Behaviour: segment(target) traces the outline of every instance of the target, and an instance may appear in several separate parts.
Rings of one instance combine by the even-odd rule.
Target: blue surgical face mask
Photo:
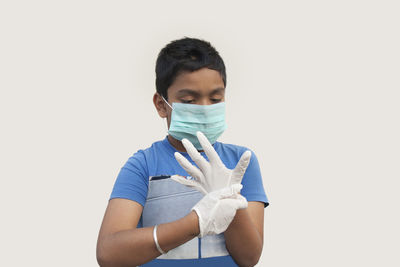
[[[227,126],[225,120],[225,102],[209,105],[202,105],[179,103],[172,103],[172,107],[162,96],[163,99],[172,110],[171,120],[168,132],[171,136],[180,141],[184,138],[188,139],[198,150],[203,150],[197,138],[196,132],[201,131],[207,138],[211,144],[214,144],[218,138],[222,135]]]

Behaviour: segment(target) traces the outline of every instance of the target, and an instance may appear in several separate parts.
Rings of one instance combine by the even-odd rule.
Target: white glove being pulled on
[[[242,209],[247,208],[248,204],[245,198],[239,194],[242,187],[242,184],[237,184],[206,194],[192,209],[197,213],[199,220],[199,224],[200,232],[199,237],[210,235],[220,234],[226,230],[232,221],[238,209]]]
[[[224,165],[219,156],[204,134],[200,132],[197,132],[197,136],[201,145],[209,160],[209,162],[201,155],[189,140],[183,138],[182,143],[191,158],[197,165],[200,169],[190,163],[184,156],[177,152],[174,154],[177,161],[187,173],[195,179],[187,179],[183,176],[175,175],[170,178],[182,184],[196,189],[204,194],[235,184],[240,184],[250,161],[251,153],[250,151],[244,152],[236,166],[235,169],[231,170]]]

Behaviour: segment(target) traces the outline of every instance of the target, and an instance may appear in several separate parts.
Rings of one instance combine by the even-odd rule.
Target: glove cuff
[[[202,221],[203,223],[202,217],[200,213],[200,212],[197,207],[193,207],[192,210],[193,211],[195,211],[198,217],[198,220],[200,232],[198,236],[199,238],[200,236],[200,238],[204,236],[204,230],[202,226],[203,225]]]

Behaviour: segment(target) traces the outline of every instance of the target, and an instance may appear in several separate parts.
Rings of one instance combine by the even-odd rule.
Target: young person
[[[258,262],[263,246],[263,227],[264,209],[269,203],[264,190],[259,165],[255,154],[244,147],[216,141],[225,129],[225,98],[226,76],[224,62],[216,50],[207,41],[191,38],[185,38],[171,42],[162,49],[158,56],[156,64],[156,85],[157,91],[154,95],[153,102],[160,117],[167,119],[168,135],[165,139],[154,143],[146,149],[137,151],[125,164],[121,169],[114,186],[99,234],[97,245],[97,258],[100,266],[253,266]]]

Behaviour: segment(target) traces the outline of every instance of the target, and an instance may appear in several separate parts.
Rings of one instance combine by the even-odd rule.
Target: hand
[[[187,173],[195,179],[187,179],[183,176],[175,175],[170,178],[184,185],[197,189],[204,194],[235,184],[240,184],[242,180],[249,163],[251,155],[250,150],[243,153],[235,169],[231,170],[225,166],[205,135],[201,132],[197,132],[198,139],[209,160],[209,162],[200,154],[190,141],[183,139],[182,142],[189,155],[200,169],[191,164],[184,156],[177,152],[174,154],[177,161]]]
[[[200,232],[199,237],[210,235],[220,234],[226,230],[232,221],[238,209],[242,209],[247,208],[248,204],[245,198],[239,194],[241,189],[243,186],[240,184],[237,184],[209,193],[202,198],[192,209],[196,212],[199,218],[199,224]]]

